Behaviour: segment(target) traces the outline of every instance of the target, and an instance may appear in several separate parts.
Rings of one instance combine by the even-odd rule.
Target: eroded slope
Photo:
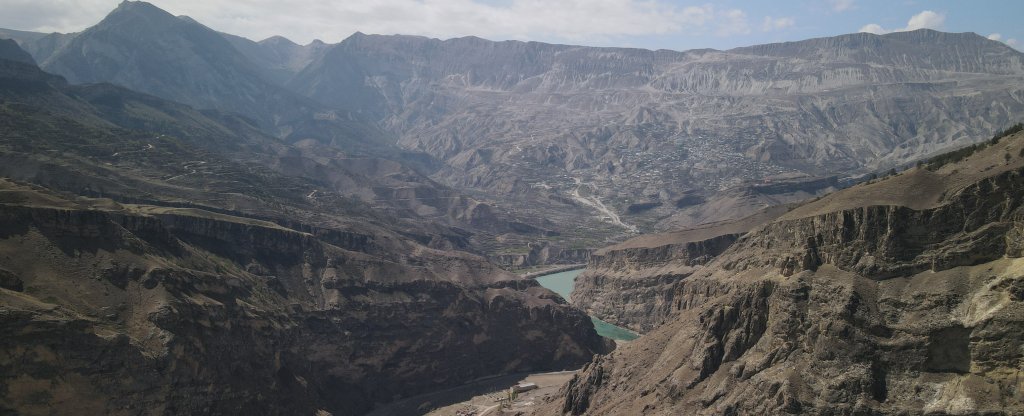
[[[564,398],[550,405],[549,412],[600,414],[1015,414],[1024,410],[1020,373],[1024,333],[1024,262],[1021,258],[1024,226],[1024,135],[1017,133],[956,162],[932,171],[923,168],[840,192],[805,205],[745,235],[715,260],[674,285],[671,318],[647,335],[609,355],[599,357],[564,388]]]
[[[226,413],[311,414],[320,409],[343,415],[364,413],[379,403],[497,373],[574,367],[610,346],[594,332],[590,319],[535,283],[504,272],[481,257],[464,251],[469,233],[432,222],[401,221],[391,216],[400,205],[369,206],[349,195],[418,180],[400,165],[363,158],[345,170],[346,159],[336,151],[309,153],[267,136],[242,118],[202,111],[110,85],[72,86],[28,63],[0,59],[0,214],[0,413],[35,414],[221,414]]]

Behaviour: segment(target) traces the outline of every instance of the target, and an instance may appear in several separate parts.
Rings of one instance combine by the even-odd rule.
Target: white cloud
[[[897,32],[910,31],[920,29],[941,29],[945,21],[945,15],[941,13],[937,13],[929,10],[925,10],[911,17],[908,21],[906,26],[902,28],[891,30],[885,30],[882,26],[872,23],[864,26],[858,31],[876,34],[883,34]]]
[[[907,31],[921,29],[938,29],[942,27],[945,21],[945,15],[928,10],[925,10],[918,14],[911,17],[906,27],[902,30],[897,31]]]
[[[855,8],[854,0],[831,0],[830,2],[832,6],[833,11],[837,12],[841,12],[849,10]]]
[[[721,36],[730,36],[750,33],[750,26],[745,12],[739,9],[730,9],[719,13],[720,17],[720,21],[716,31],[716,35]]]
[[[863,32],[875,34],[879,35],[888,33],[890,33],[877,24],[869,24],[862,27],[858,32]]]
[[[774,18],[771,16],[766,16],[763,20],[761,28],[762,31],[766,31],[779,30],[794,26],[795,24],[795,19],[791,17],[786,17]]]
[[[1014,49],[1019,49],[1020,44],[1018,40],[1014,38],[1009,38],[1004,40],[1001,34],[997,33],[993,33],[987,36],[988,40],[1000,41],[1011,47],[1016,48]]]
[[[681,6],[667,0],[501,0],[377,0],[373,1],[253,0],[233,2],[202,0],[149,0],[174,15],[187,15],[214,29],[259,40],[274,35],[282,35],[302,43],[318,38],[330,42],[341,40],[356,31],[378,34],[406,34],[445,38],[474,35],[495,39],[539,40],[584,43],[604,43],[619,37],[676,34],[694,35],[711,34],[726,36],[751,33],[745,12],[738,9],[722,9],[712,4]],[[0,27],[31,30],[74,32],[95,24],[122,0],[1,0],[4,11],[0,17]]]

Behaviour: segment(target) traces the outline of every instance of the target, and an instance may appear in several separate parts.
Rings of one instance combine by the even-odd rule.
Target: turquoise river
[[[578,269],[537,277],[536,279],[540,285],[557,293],[568,300],[574,284],[575,277],[582,273],[584,269]],[[636,333],[609,323],[594,317],[590,317],[598,334],[605,337],[617,340],[631,341],[639,337]]]

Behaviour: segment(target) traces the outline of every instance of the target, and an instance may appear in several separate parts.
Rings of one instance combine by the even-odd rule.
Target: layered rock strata
[[[609,347],[594,331],[589,318],[531,280],[521,280],[470,254],[429,249],[386,232],[374,233],[331,231],[308,226],[301,232],[272,223],[197,210],[131,205],[80,199],[73,203],[6,182],[0,212],[0,326],[0,411],[22,414],[254,413],[265,414],[310,414],[322,409],[337,415],[362,414],[380,403],[497,373],[574,368]]]
[[[880,414],[1016,414],[1024,412],[1024,388],[1020,376],[1024,338],[1024,260],[1021,249],[1024,223],[1024,156],[1024,136],[1018,134],[953,164],[933,171],[918,169],[881,181],[857,186],[801,206],[742,237],[716,259],[674,285],[671,317],[661,326],[611,354],[596,358],[563,388],[563,397],[551,403],[545,411],[575,414],[693,414],[697,415],[778,414],[857,415]]]
[[[544,243],[528,244],[529,252],[516,254],[508,253],[491,256],[491,260],[507,270],[514,270],[540,266],[562,264],[583,264],[589,262],[593,250],[585,248],[561,248]]]
[[[647,332],[663,323],[672,312],[675,301],[674,289],[677,284],[723,252],[745,232],[786,212],[787,207],[781,206],[767,209],[744,219],[711,225],[706,227],[661,234],[641,236],[597,251],[592,255],[585,271],[576,278],[570,301],[593,316],[640,333]]]

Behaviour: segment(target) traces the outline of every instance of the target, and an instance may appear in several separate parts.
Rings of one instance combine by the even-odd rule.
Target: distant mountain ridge
[[[441,183],[498,201],[514,215],[565,225],[557,242],[602,240],[633,230],[663,230],[744,216],[770,205],[795,201],[827,191],[822,178],[855,176],[906,164],[1004,128],[1024,113],[1024,54],[973,33],[944,33],[925,29],[881,35],[862,33],[717,51],[709,49],[678,51],[588,47],[512,41],[494,42],[474,37],[440,40],[416,36],[355,34],[337,44],[298,45],[278,36],[258,42],[212,30],[184,17],[174,17],[146,3],[124,2],[108,19],[82,33],[41,62],[43,67],[76,81],[109,81],[200,107],[239,112],[255,119],[289,142],[313,140],[347,149],[396,145],[435,158],[424,172]],[[141,50],[122,36],[138,29],[140,41],[175,61],[162,66],[133,52],[104,56],[95,50]],[[791,192],[767,194],[758,185],[781,180]]]
[[[236,49],[256,64],[259,69],[266,71],[267,78],[279,84],[283,85],[292,77],[325,52],[329,46],[318,39],[306,45],[299,45],[281,36],[275,36],[256,42],[243,37],[221,33]]]
[[[302,112],[311,113],[316,112],[316,103],[290,93],[263,79],[256,67],[219,34],[189,19],[180,19],[148,3],[140,2],[123,2],[98,24],[76,35],[70,42],[41,63],[42,69],[65,76],[72,83],[110,82],[201,108],[215,108],[232,111],[254,118],[259,124],[275,125],[275,116],[286,120],[299,117]]]
[[[285,89],[270,77],[274,71],[252,61],[232,44],[233,39],[212,30],[187,17],[176,17],[148,3],[124,1],[98,24],[79,33],[66,35],[54,34],[32,40],[31,36],[20,36],[22,44],[38,55],[37,60],[44,70],[61,75],[73,83],[89,83],[108,82],[199,108],[238,113],[250,119],[267,132],[291,142],[310,139],[336,145],[346,151],[378,154],[396,152],[387,138],[375,125],[354,115],[332,110],[311,99]]]
[[[1004,44],[973,33],[949,33],[926,29],[905,32],[896,32],[884,35],[876,35],[863,32],[832,37],[811,39],[800,41],[759,45],[731,49],[727,52],[765,56],[785,57],[842,63],[852,63],[906,67],[928,70],[1006,74],[1019,74],[1024,71],[1024,61],[1020,52]]]
[[[448,168],[434,177],[454,186],[478,190],[501,189],[549,214],[571,208],[584,215],[588,208],[549,202],[568,197],[580,183],[588,184],[613,211],[646,229],[663,229],[723,219],[711,215],[743,216],[767,205],[804,198],[816,192],[769,198],[742,190],[746,185],[791,175],[854,175],[905,163],[1007,127],[1023,110],[1024,55],[1002,44],[971,33],[955,34],[921,30],[880,36],[864,33],[730,50],[658,51],[621,48],[596,48],[513,41],[493,42],[471,37],[443,41],[411,36],[354,35],[333,47],[289,82],[290,87],[327,104],[368,112],[399,137],[404,147],[423,150],[448,163]],[[688,192],[695,192],[708,202],[675,209]],[[657,207],[631,215],[627,207],[639,203]]]

